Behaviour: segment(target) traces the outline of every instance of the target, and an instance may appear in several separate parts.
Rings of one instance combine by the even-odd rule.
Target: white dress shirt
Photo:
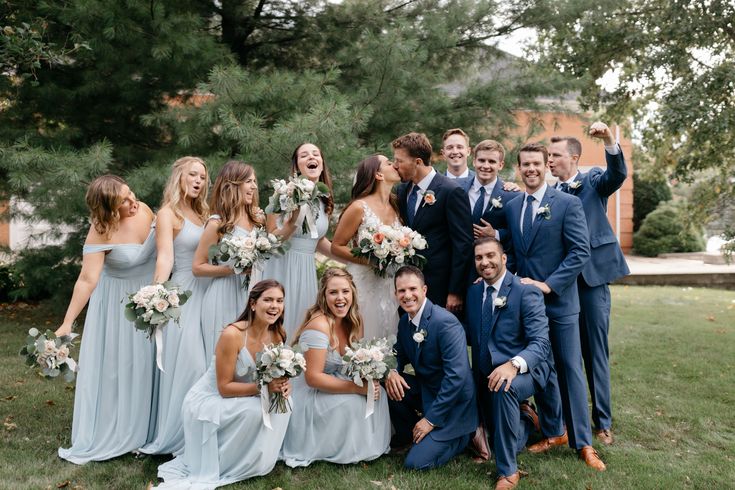
[[[532,194],[534,196],[534,200],[532,203],[532,219],[535,220],[536,215],[548,186],[545,182],[541,188]],[[520,221],[520,225],[521,233],[523,232],[523,220],[525,213],[527,205],[527,199],[528,193],[524,191],[524,199],[521,211]]]
[[[453,175],[448,169],[445,176],[449,178],[454,179],[467,178],[469,175],[469,168],[467,167],[463,173],[462,173],[458,176]]]
[[[473,181],[472,185],[468,193],[470,205],[470,209],[473,210],[476,203],[479,197],[481,187],[485,187],[485,193],[483,207],[483,212],[487,207],[492,193],[497,182],[497,178],[492,181],[486,185],[482,186],[476,176]]]
[[[423,203],[423,199],[426,192],[433,179],[436,174],[436,170],[432,168],[430,172],[417,184],[412,185],[418,185],[419,189],[418,193],[415,207],[414,212],[417,212],[419,208]],[[409,195],[413,188],[412,186],[409,190]]]
[[[425,298],[420,308],[414,317],[410,317],[410,321],[413,325],[415,330],[418,330],[420,326],[420,322],[424,309],[426,305],[426,298]]]
[[[488,288],[490,286],[494,287],[494,292],[493,290],[491,301],[493,301],[493,313],[495,309],[494,302],[498,294],[507,273],[507,269],[500,278],[490,285],[484,282],[483,304],[487,296]],[[528,372],[528,367],[526,361],[520,356],[514,356],[512,359],[517,361],[520,365],[519,374],[523,374]]]

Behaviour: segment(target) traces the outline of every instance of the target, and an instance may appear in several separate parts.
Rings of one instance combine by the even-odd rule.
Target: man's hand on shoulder
[[[446,308],[449,311],[454,313],[461,312],[463,307],[463,301],[460,296],[455,294],[449,293],[447,297]]]
[[[503,185],[503,190],[507,192],[517,192],[521,191],[521,190],[520,186],[513,182],[511,182],[505,181]]]
[[[546,283],[541,281],[537,281],[527,277],[525,277],[520,279],[520,283],[528,285],[532,285],[536,287],[541,290],[545,294],[549,294],[552,290]]]
[[[399,373],[394,369],[390,371],[390,372],[385,382],[385,386],[389,399],[396,401],[401,401],[405,395],[405,390],[411,389],[410,387]]]

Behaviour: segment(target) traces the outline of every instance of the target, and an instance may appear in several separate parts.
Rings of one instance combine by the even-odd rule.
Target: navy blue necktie
[[[494,286],[489,286],[486,290],[485,300],[483,301],[481,319],[481,330],[479,352],[479,364],[480,372],[484,374],[489,374],[492,368],[492,361],[488,345],[493,313],[493,299],[492,294],[494,291]]]
[[[526,199],[527,200],[526,207],[524,214],[523,219],[522,233],[524,241],[527,245],[530,236],[533,223],[533,203],[534,199],[533,195],[528,195]]]
[[[481,218],[483,214],[485,198],[486,191],[484,186],[480,187],[479,196],[474,206],[472,213],[472,218],[473,224],[479,224]]]
[[[560,184],[560,190],[565,193],[569,193],[570,191],[570,187],[568,183],[565,182]]]
[[[416,211],[416,206],[419,187],[418,185],[414,184],[411,190],[407,200],[407,211],[408,225],[412,228]]]

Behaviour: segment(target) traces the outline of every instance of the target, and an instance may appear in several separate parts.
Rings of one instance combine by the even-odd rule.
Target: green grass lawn
[[[615,446],[598,448],[609,469],[602,474],[589,470],[568,447],[543,455],[520,454],[519,465],[529,476],[521,480],[521,488],[628,489],[735,488],[735,312],[735,292],[719,290],[617,286],[613,288],[611,351]],[[58,446],[69,446],[74,390],[60,381],[45,381],[26,369],[18,352],[30,326],[51,327],[60,321],[63,311],[52,311],[49,306],[1,305],[0,316],[0,417],[4,422],[0,452],[0,488],[63,488],[106,488],[142,488],[156,480],[156,467],[167,458],[135,459],[128,455],[111,461],[78,466],[62,461],[55,455]],[[279,463],[270,475],[227,487],[269,489],[314,489],[321,488],[380,489],[487,488],[495,477],[495,463],[476,464],[465,454],[441,469],[422,473],[403,471],[399,456],[386,456],[372,463],[346,466],[315,464],[308,468],[292,470]]]

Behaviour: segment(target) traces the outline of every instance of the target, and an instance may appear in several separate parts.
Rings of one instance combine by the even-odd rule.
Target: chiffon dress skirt
[[[260,396],[222,398],[217,388],[215,363],[214,359],[207,372],[192,388],[185,397],[182,408],[185,438],[184,452],[174,459],[158,467],[158,476],[165,481],[156,488],[190,489],[202,490],[215,488],[245,479],[270,473],[275,465],[288,425],[290,414],[270,413],[272,429],[266,428],[262,419]],[[235,381],[250,383],[255,381],[255,363],[244,346],[238,355]],[[291,406],[297,406],[292,397]]]
[[[205,352],[200,327],[201,309],[203,297],[211,278],[194,276],[192,272],[192,260],[204,228],[185,219],[184,224],[174,240],[174,261],[171,282],[185,291],[190,289],[191,295],[185,304],[181,306],[179,325],[171,321],[163,330],[162,362],[163,372],[156,369],[157,399],[156,417],[152,422],[155,430],[153,440],[139,450],[147,454],[176,454],[183,449],[184,437],[181,415],[181,408],[183,400],[190,388],[199,380],[206,370]]]
[[[210,363],[214,355],[215,346],[224,327],[235,321],[244,309],[248,292],[247,288],[243,286],[244,275],[232,275],[213,278],[207,288],[202,301],[201,310],[201,328],[205,351],[206,366]],[[232,234],[244,236],[249,235],[249,231],[236,225]]]
[[[281,457],[289,467],[307,466],[315,461],[325,461],[341,464],[346,464],[374,460],[389,451],[391,432],[390,419],[386,391],[381,387],[380,397],[375,403],[375,412],[365,419],[366,396],[356,394],[338,394],[323,392],[306,385],[304,375],[292,380],[294,387],[293,396],[299,403],[294,408],[283,445]],[[300,336],[300,344],[303,352],[310,348],[327,349],[327,355],[324,372],[342,379],[348,379],[339,373],[343,363],[339,353],[330,347],[327,336],[321,332],[306,329]]]
[[[321,203],[319,216],[316,221],[318,238],[311,238],[309,233],[303,233],[301,229],[296,231],[289,240],[290,249],[281,257],[273,257],[266,261],[263,274],[263,279],[274,279],[280,282],[284,287],[285,292],[284,305],[284,327],[287,333],[287,338],[291,339],[298,328],[304,320],[306,310],[312,306],[315,302],[318,289],[315,256],[317,244],[326,234],[329,224],[328,216],[324,211],[324,207]]]
[[[72,445],[69,449],[59,448],[58,456],[75,464],[111,459],[137,449],[147,442],[152,407],[154,371],[154,344],[124,316],[124,304],[128,302],[128,296],[151,282],[155,264],[155,238],[152,230],[143,244],[84,245],[83,254],[107,252],[99,280],[90,298],[81,342],[76,385],[71,439]]]

